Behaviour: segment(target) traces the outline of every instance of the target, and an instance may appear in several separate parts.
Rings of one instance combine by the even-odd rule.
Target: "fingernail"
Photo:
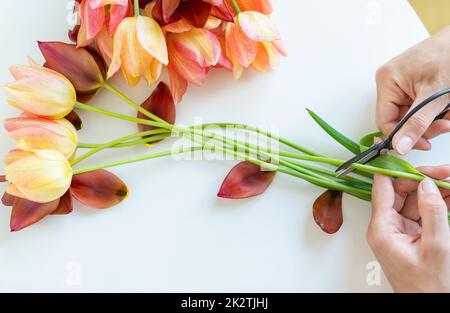
[[[402,155],[404,155],[408,153],[411,149],[413,145],[413,141],[411,137],[407,136],[404,136],[400,138],[397,144],[397,152]]]
[[[427,193],[438,193],[439,191],[435,183],[429,178],[425,178],[422,183],[421,185],[424,192],[425,191]]]

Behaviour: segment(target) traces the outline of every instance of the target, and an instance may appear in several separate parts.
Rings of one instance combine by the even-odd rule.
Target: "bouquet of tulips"
[[[2,199],[3,205],[12,207],[10,226],[12,231],[18,231],[36,223],[49,215],[65,215],[73,212],[73,199],[96,210],[114,207],[128,196],[128,189],[124,181],[105,169],[127,164],[165,157],[214,152],[242,161],[228,173],[218,193],[219,198],[240,199],[261,195],[268,187],[279,172],[327,189],[314,203],[313,214],[316,222],[326,233],[335,233],[342,225],[342,194],[346,193],[366,201],[370,201],[373,175],[377,173],[421,181],[425,176],[408,163],[394,156],[384,155],[366,165],[354,164],[356,171],[347,177],[338,178],[332,169],[343,164],[343,160],[328,157],[264,130],[248,125],[232,123],[205,124],[188,127],[175,125],[176,106],[186,91],[188,83],[201,84],[212,67],[221,67],[232,71],[237,79],[246,67],[264,71],[277,64],[278,56],[286,54],[278,34],[269,17],[272,10],[269,0],[150,0],[144,1],[114,0],[78,0],[76,10],[82,23],[69,33],[76,44],[57,42],[38,42],[46,63],[42,66],[31,59],[28,65],[16,65],[9,68],[15,81],[3,87],[9,103],[22,112],[20,116],[4,120],[4,126],[9,136],[17,140],[17,146],[4,158],[5,172],[0,179],[7,187]],[[82,143],[76,134],[83,124],[76,112],[81,110],[136,124],[137,131],[112,141],[100,144]],[[100,151],[144,145],[151,147],[161,141],[182,137],[188,144],[172,149],[86,167],[79,165]],[[151,85],[157,81],[164,66],[168,71],[169,83],[159,82],[148,99],[139,104],[109,83],[108,79],[120,71],[130,85],[135,85],[143,76]],[[308,112],[320,127],[351,152],[357,154],[373,144],[380,133],[369,134],[356,143],[342,134],[313,112]],[[86,104],[103,87],[136,110],[136,116],[127,115]],[[241,133],[261,139],[256,143],[238,138]],[[444,181],[435,181],[440,187],[450,189],[450,184]]]

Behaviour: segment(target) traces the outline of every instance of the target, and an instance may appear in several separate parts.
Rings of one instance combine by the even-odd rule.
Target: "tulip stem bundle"
[[[139,112],[152,119],[150,120],[142,119],[128,116],[78,103],[75,107],[82,109],[136,123],[159,128],[149,131],[141,132],[120,138],[104,144],[96,145],[80,145],[80,147],[93,148],[92,150],[76,159],[72,164],[77,164],[95,154],[108,148],[127,147],[144,143],[154,142],[172,136],[188,138],[194,144],[198,144],[199,146],[157,153],[146,156],[138,157],[99,165],[74,171],[74,174],[84,173],[100,169],[191,152],[202,151],[219,151],[231,156],[247,161],[266,169],[276,171],[305,180],[315,185],[329,189],[342,191],[364,200],[371,200],[371,176],[375,173],[421,181],[425,177],[420,174],[361,164],[354,164],[355,169],[359,170],[358,174],[365,179],[360,179],[353,176],[349,176],[338,179],[333,171],[323,168],[293,161],[298,160],[330,165],[336,167],[343,164],[344,160],[325,157],[313,151],[254,127],[242,124],[225,123],[196,125],[192,127],[181,127],[169,124],[143,108],[112,86],[108,85],[109,90],[135,108],[139,107]],[[215,133],[209,132],[204,130],[212,126],[225,127],[233,126],[238,130],[244,130],[258,135],[262,135],[268,138],[302,153],[302,154],[283,151],[273,151],[264,147],[244,142]],[[436,184],[442,188],[450,189],[450,184],[443,181],[435,180]],[[131,141],[137,138],[143,138],[149,136],[149,138]]]

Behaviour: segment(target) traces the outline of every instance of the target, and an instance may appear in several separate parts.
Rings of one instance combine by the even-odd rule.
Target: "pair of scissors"
[[[448,88],[438,92],[426,99],[418,105],[412,109],[409,113],[405,115],[389,136],[382,142],[378,143],[356,156],[346,162],[336,170],[337,176],[338,178],[343,177],[349,174],[355,170],[355,168],[351,166],[356,163],[362,164],[366,164],[380,156],[384,150],[393,150],[392,142],[394,137],[397,133],[405,124],[412,117],[419,111],[427,105],[432,102],[439,98],[443,97],[445,95],[450,94],[450,88]],[[445,118],[446,114],[450,111],[450,104],[448,104],[442,113],[439,114],[435,119],[435,121]]]

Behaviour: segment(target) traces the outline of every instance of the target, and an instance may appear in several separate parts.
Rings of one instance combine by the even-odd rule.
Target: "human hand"
[[[387,136],[392,132],[394,128],[408,111],[433,94],[450,86],[450,25],[442,31],[417,45],[390,61],[379,69],[376,76],[377,86],[377,123],[380,130]],[[420,150],[431,150],[429,139],[450,131],[450,113],[442,120],[433,122],[436,116],[441,113],[450,100],[449,94],[428,105],[413,116],[396,135],[393,140],[393,147],[401,155],[407,154],[413,147]]]
[[[398,179],[394,183],[390,177],[376,175],[373,190],[373,205],[372,218],[367,235],[369,244],[380,263],[387,278],[396,292],[450,292],[450,230],[448,222],[448,206],[450,202],[450,191],[439,190],[432,180],[427,178],[419,184],[410,180]],[[450,165],[435,168],[431,167],[421,168],[421,172],[439,179],[447,179],[450,175]]]

